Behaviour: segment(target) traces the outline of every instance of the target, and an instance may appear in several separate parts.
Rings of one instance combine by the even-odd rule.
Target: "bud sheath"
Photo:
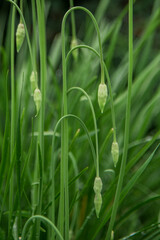
[[[37,87],[37,72],[32,71],[30,78],[31,87],[32,95]]]
[[[78,43],[76,38],[72,38],[70,49],[71,47],[71,49],[77,46],[78,44]],[[75,60],[79,59],[78,58],[78,49],[74,50],[73,50],[72,54]]]
[[[112,156],[114,165],[116,167],[119,157],[119,147],[118,143],[114,141],[112,144],[111,151]]]
[[[98,92],[98,101],[101,112],[103,113],[104,107],[105,106],[108,94],[107,92],[107,88],[106,84],[102,83],[99,85]]]
[[[93,187],[95,194],[94,202],[96,214],[97,218],[99,218],[99,214],[101,209],[102,203],[102,195],[101,197],[102,186],[102,184],[103,186],[102,181],[100,177],[96,177],[94,183],[94,187]]]
[[[102,198],[101,193],[97,193],[99,194],[95,194],[94,202],[96,214],[97,218],[99,218],[99,214],[101,209],[102,203]]]
[[[20,23],[19,23],[17,28],[16,35],[16,43],[17,51],[18,53],[23,43],[25,37],[25,33],[24,24]]]
[[[37,112],[36,117],[38,115],[41,105],[42,98],[40,90],[37,88],[36,88],[34,92],[34,96],[32,97],[34,97],[34,101],[36,106],[36,110]]]
[[[102,189],[102,181],[100,177],[96,177],[94,183],[94,187],[93,187],[95,194],[97,193],[101,193]]]

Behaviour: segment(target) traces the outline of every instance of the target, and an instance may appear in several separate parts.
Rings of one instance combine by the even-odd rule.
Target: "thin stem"
[[[33,58],[35,69],[36,67],[36,54],[37,50],[36,52],[37,48],[36,33],[36,12],[35,5],[35,1],[31,1],[32,7],[32,12],[33,26],[33,31],[32,35],[33,33],[32,44],[32,48]]]
[[[72,114],[67,114],[69,115],[65,115],[59,119],[54,129],[52,141],[52,154],[51,158],[52,164],[51,172],[52,180],[52,192],[51,194],[52,198],[51,219],[54,224],[55,218],[55,208],[54,197],[55,199],[54,192],[55,194],[54,187],[55,186],[54,179],[55,159],[54,148],[55,138],[58,126],[59,126],[61,122],[63,122],[67,119],[71,117],[74,118],[80,122],[80,123],[87,135],[91,150],[94,162],[96,162],[96,155],[95,153],[93,144],[90,136],[86,126],[80,118]],[[62,166],[62,161],[61,164]],[[68,181],[67,184],[68,186]]]
[[[20,8],[23,15],[23,0],[20,0]],[[22,23],[22,19],[20,15],[20,23]]]
[[[63,20],[62,25],[65,25],[65,22],[67,17],[72,11],[79,10],[85,11],[90,17],[95,27],[97,33],[99,45],[99,53],[100,57],[101,69],[101,82],[104,83],[104,74],[103,61],[103,57],[102,46],[100,33],[98,25],[96,20],[92,13],[87,9],[83,7],[77,6],[75,7],[74,7],[68,10],[64,16]],[[65,33],[66,32],[62,33],[65,34]]]
[[[61,148],[62,152],[61,155],[62,159],[61,168],[61,182],[60,209],[60,230],[63,236],[64,226],[63,226],[65,223],[65,240],[69,240],[69,202],[68,181],[68,123],[66,118],[62,123],[62,127]],[[65,57],[66,59],[65,46],[65,25],[67,17],[72,11],[77,10],[81,10],[86,12],[90,17],[91,18],[97,32],[99,44],[100,57],[101,63],[101,82],[104,83],[104,75],[103,58],[102,47],[100,33],[96,20],[91,12],[87,9],[83,7],[73,7],[67,11],[63,18],[61,31],[62,37],[62,54],[63,86],[63,109],[62,113],[63,115],[67,115],[67,92],[66,71],[66,64]],[[64,201],[65,203],[65,215],[64,212]],[[64,193],[65,190],[65,195]]]
[[[20,0],[20,8],[23,15],[23,0]]]
[[[44,134],[43,136],[44,128],[44,121],[45,103],[45,98],[46,80],[47,76],[46,61],[46,48],[45,29],[45,23],[44,10],[43,8],[44,4],[41,4],[39,0],[36,1],[37,5],[38,24],[39,28],[39,39],[40,57],[40,65],[41,73],[40,71],[41,79],[41,84],[42,102],[40,114],[40,145],[42,153],[42,159],[44,159]]]
[[[109,92],[110,96],[111,108],[112,119],[113,129],[113,138],[116,143],[116,128],[115,115],[114,104],[112,90],[111,83],[109,75],[105,62],[104,63],[104,68],[108,84]]]
[[[68,123],[66,118],[62,123],[61,128],[62,135],[61,140],[61,166],[60,185],[60,197],[59,214],[60,218],[59,227],[62,236],[64,236],[64,218],[65,220],[65,227],[66,225],[65,232],[65,236],[66,240],[69,238],[69,202],[67,198],[68,198],[68,193],[66,196],[66,191],[68,188]],[[65,23],[62,22],[62,31],[61,29],[62,35],[62,56],[63,84],[63,106],[62,115],[67,115],[67,92],[66,73],[65,54]],[[64,206],[64,201],[65,203],[65,209]]]
[[[68,92],[68,93],[72,91],[73,90],[77,90],[82,92],[87,98],[88,99],[92,114],[94,123],[95,133],[96,151],[96,176],[99,177],[99,160],[98,145],[98,132],[95,113],[93,106],[93,105],[89,96],[88,95],[82,88],[78,87],[73,87],[69,89]]]
[[[71,18],[72,32],[72,38],[75,39],[76,39],[76,30],[75,19],[75,15],[73,10],[71,13]],[[73,5],[74,7],[73,0],[70,0],[70,6],[72,9]]]
[[[54,144],[56,135],[57,129],[59,126],[59,124],[67,118],[74,118],[78,121],[79,121],[84,130],[85,131],[88,138],[88,142],[89,142],[93,158],[93,159],[95,163],[96,158],[96,154],[95,153],[93,144],[91,138],[89,134],[89,132],[86,126],[82,120],[78,117],[75,115],[71,114],[67,114],[60,118],[56,124],[55,128],[54,129],[52,141],[52,152],[55,152],[53,151],[54,149]],[[52,172],[53,174],[53,171]]]
[[[10,152],[10,165],[12,164],[14,155],[14,147],[15,137],[16,119],[16,101],[15,82],[14,73],[15,75],[14,68],[14,59],[15,49],[14,45],[15,27],[15,7],[13,6],[12,12],[11,31],[11,133]],[[14,184],[14,171],[12,171],[10,182],[9,201],[9,212],[8,231],[8,238],[10,238],[11,228],[11,222],[13,210],[13,202]]]
[[[132,79],[133,71],[133,0],[129,0],[129,60],[128,79],[128,91],[127,98],[126,115],[125,130],[124,143],[124,147],[122,161],[120,171],[116,193],[112,211],[111,218],[109,225],[108,231],[107,233],[106,240],[110,240],[112,230],[113,230],[115,220],[118,207],[119,200],[125,171],[126,162],[128,149],[129,137],[130,118],[131,100]]]
[[[45,23],[44,10],[44,6],[43,1],[37,0],[36,0],[37,12],[38,19],[39,39],[40,59],[40,68],[41,86],[41,90],[42,98],[40,114],[39,119],[39,138],[38,140],[40,144],[41,155],[42,159],[41,158],[42,164],[42,177],[43,175],[44,176],[44,134],[44,120],[45,106],[45,102],[46,82],[47,75],[46,64],[46,49],[45,30]],[[42,193],[39,197],[38,214],[41,214],[42,200]],[[39,239],[40,231],[40,224],[38,221],[37,226],[37,231],[36,238],[37,240]],[[43,176],[41,180],[41,189],[43,189]]]
[[[104,61],[103,60],[104,69],[106,76],[107,81],[109,90],[110,100],[111,111],[112,117],[113,130],[113,136],[115,142],[116,140],[116,128],[115,115],[114,106],[113,95],[112,90],[110,77],[108,72],[107,67]],[[72,52],[76,50],[77,49],[84,48],[89,50],[96,54],[100,59],[100,56],[98,52],[93,48],[87,45],[78,45],[76,46],[69,51],[66,57],[66,63],[67,65],[70,55],[71,57]]]
[[[30,217],[25,224],[22,232],[22,236],[21,240],[24,240],[25,238],[26,233],[27,229],[30,224],[30,222],[34,220],[34,219],[38,219],[44,222],[45,222],[51,226],[56,233],[60,240],[63,240],[63,238],[61,234],[54,224],[47,218],[43,216],[39,215],[35,215],[31,217]]]
[[[15,6],[21,17],[23,24],[24,24],[25,32],[27,40],[29,51],[32,65],[34,72],[36,69],[36,67],[33,60],[32,50],[30,41],[28,32],[26,22],[25,24],[25,20],[21,11],[21,10],[16,3],[11,0],[6,0],[11,3]]]

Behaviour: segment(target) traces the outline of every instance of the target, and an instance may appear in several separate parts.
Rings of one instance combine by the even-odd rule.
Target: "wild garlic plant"
[[[65,43],[65,28],[66,20],[69,14],[72,14],[72,26],[75,26],[74,22],[74,18],[73,11],[77,10],[81,10],[88,14],[91,19],[94,25],[98,38],[99,48],[99,52],[101,71],[101,82],[98,89],[98,101],[102,114],[106,102],[108,93],[107,92],[107,87],[104,81],[104,65],[102,47],[100,33],[98,25],[92,13],[86,8],[77,6],[78,7],[73,7],[68,10],[64,16],[62,23],[61,33],[62,35],[62,59],[63,81],[63,103],[62,116],[66,117],[68,113],[67,94],[67,61],[70,53],[78,50],[78,48],[86,48],[92,51],[98,53],[93,49],[86,45],[73,46],[73,42],[71,45],[72,49],[66,56]],[[69,239],[69,202],[68,179],[68,119],[64,118],[62,122],[61,128],[62,132],[61,151],[61,189],[59,210],[60,218],[60,230],[61,234],[65,236],[65,239]],[[95,124],[96,144],[96,177],[94,183],[94,187],[95,197],[94,201],[96,214],[98,218],[102,204],[102,198],[101,194],[102,188],[102,181],[99,175],[99,164],[98,143],[97,128],[94,110],[92,106],[93,119]],[[83,92],[87,95],[84,90],[78,87],[74,87],[70,90],[76,89]],[[113,117],[114,119],[114,114],[113,97],[112,99],[112,107]],[[110,81],[108,73],[106,66],[105,65],[105,70],[109,81]],[[72,41],[75,40],[75,27],[73,27],[74,31],[74,35]],[[117,153],[116,155],[116,161],[118,161]],[[114,130],[116,137],[116,127]],[[112,92],[110,84],[110,92]],[[88,96],[88,100],[91,102]],[[74,58],[76,56],[73,54]],[[115,118],[113,121],[115,122]],[[76,57],[77,59],[77,54]],[[114,152],[115,154],[115,149]]]
[[[52,180],[51,202],[52,202],[50,218],[55,225],[54,185],[55,187],[54,178],[55,163],[54,148],[54,141],[57,127],[61,122],[61,129],[62,133],[61,140],[61,170],[59,214],[59,219],[58,228],[60,232],[56,232],[62,240],[62,236],[67,240],[69,237],[69,201],[68,178],[68,118],[72,117],[78,120],[88,135],[88,139],[90,144],[96,169],[96,175],[93,187],[95,194],[94,204],[97,218],[99,218],[100,211],[102,204],[102,198],[101,194],[102,188],[102,181],[100,177],[99,170],[98,133],[95,112],[89,96],[84,89],[77,87],[67,88],[67,62],[72,53],[75,60],[78,58],[78,52],[80,48],[84,48],[95,53],[100,58],[101,74],[101,81],[98,88],[98,102],[101,112],[103,112],[107,99],[108,93],[107,86],[105,83],[105,73],[108,83],[110,96],[111,100],[112,118],[114,130],[114,136],[116,136],[116,132],[114,110],[111,86],[109,75],[105,64],[103,60],[102,46],[99,28],[95,18],[89,10],[83,7],[73,7],[73,1],[70,1],[71,8],[64,16],[62,23],[62,28],[61,32],[62,36],[62,57],[63,79],[63,88],[62,117],[57,124],[53,135],[52,148],[52,156],[51,160],[52,164],[51,172]],[[38,22],[39,28],[40,54],[41,76],[41,83],[42,95],[38,85],[38,79],[37,75],[35,57],[33,56],[34,52],[32,50],[27,27],[23,15],[23,1],[21,1],[20,9],[14,0],[7,0],[14,5],[13,9],[14,13],[16,8],[20,15],[20,22],[17,28],[16,36],[17,52],[19,52],[21,48],[26,35],[33,70],[30,77],[31,91],[36,107],[36,116],[40,113],[39,141],[37,143],[37,152],[38,154],[36,162],[40,160],[40,172],[43,177],[44,161],[44,127],[45,91],[46,65],[45,58],[46,52],[44,44],[44,18],[42,13],[44,6],[39,0],[36,1],[37,7]],[[96,152],[95,150],[88,132],[87,128],[80,118],[74,115],[68,114],[67,95],[73,90],[79,91],[87,97],[92,113],[95,131]],[[84,11],[91,19],[97,33],[99,46],[99,53],[91,47],[86,45],[77,45],[77,42],[74,13],[77,10]],[[69,14],[71,14],[72,30],[71,49],[66,56],[65,43],[65,28],[66,20]],[[40,189],[39,203],[36,202],[37,195],[38,193],[36,189],[33,192],[33,216],[36,212],[41,214],[41,205],[42,198],[41,194],[43,182],[40,182],[39,188]],[[112,148],[112,152],[114,161],[118,161],[117,152]],[[39,230],[40,226],[37,221],[36,227],[37,229],[36,239],[39,240]],[[29,221],[35,218],[45,220],[43,217],[37,215],[31,217]],[[38,175],[37,169],[35,172],[35,181]],[[51,230],[51,235],[53,240],[55,236]],[[23,239],[25,230],[22,234],[22,239]],[[13,189],[11,188],[11,194],[13,194]],[[14,42],[14,38],[12,36],[12,42]],[[11,210],[9,214],[13,214]],[[14,98],[12,102],[14,105]],[[12,65],[14,65],[13,61]],[[25,226],[27,226],[27,222]],[[14,55],[14,48],[13,53]]]
[[[36,118],[40,110],[39,125],[39,139],[37,142],[37,150],[40,144],[40,148],[39,155],[43,154],[42,155],[40,164],[41,172],[43,172],[44,158],[44,112],[45,104],[44,106],[45,98],[45,88],[46,70],[45,65],[46,67],[45,55],[46,55],[45,51],[44,40],[45,36],[44,27],[43,15],[44,11],[43,10],[44,4],[41,4],[40,1],[37,1],[37,8],[39,24],[40,37],[41,67],[41,84],[42,94],[38,87],[38,83],[36,67],[36,62],[33,56],[30,39],[25,21],[22,10],[23,8],[23,1],[20,2],[20,9],[17,4],[16,1],[8,0],[13,6],[13,11],[12,15],[13,17],[12,22],[11,53],[12,57],[11,58],[11,71],[12,87],[11,85],[12,93],[12,112],[13,112],[11,120],[11,133],[12,137],[11,144],[11,163],[13,162],[13,158],[14,138],[15,133],[13,133],[14,125],[16,121],[15,116],[16,109],[15,108],[15,95],[14,72],[14,35],[15,13],[15,8],[19,12],[20,16],[20,22],[17,28],[16,36],[17,52],[19,52],[22,46],[25,36],[26,35],[32,66],[33,71],[32,71],[30,79],[31,87],[31,94],[34,100],[36,108]],[[36,211],[37,213],[41,214],[41,206],[42,196],[41,192],[38,201],[37,197],[40,191],[35,188],[33,195],[35,200],[35,203],[33,199],[33,215]],[[10,184],[10,197],[11,201],[10,206],[10,215],[8,231],[8,236],[10,239],[11,231],[11,222],[13,207],[13,184]],[[19,209],[19,214],[18,233],[20,236],[21,228],[21,209]],[[40,230],[40,225],[36,225],[37,229],[36,239],[39,239]],[[38,174],[39,170],[36,166],[35,179],[37,179]],[[19,164],[19,176],[16,178],[21,179],[20,172],[21,166]],[[21,199],[21,191],[20,191],[19,195],[19,199]],[[37,157],[35,165],[37,166],[38,160]],[[42,186],[42,182],[39,183],[41,189]],[[13,178],[10,182],[13,183]],[[14,177],[14,171],[12,175]],[[19,186],[22,184],[19,182]],[[43,69],[42,67],[43,64]]]
[[[136,100],[139,89],[138,101],[146,102],[141,97],[144,93],[142,87],[148,80],[148,86],[153,84],[150,79],[158,73],[160,59],[159,55],[137,76],[132,86],[133,71],[134,67],[133,58],[139,66],[138,58],[140,50],[154,28],[159,27],[159,0],[155,3],[152,17],[139,43],[133,48],[133,6],[135,1],[129,0],[127,5],[110,28],[107,37],[113,34],[113,38],[116,38],[124,17],[128,13],[128,19],[129,35],[128,39],[129,51],[125,58],[123,68],[116,72],[118,77],[119,72],[128,73],[128,85],[123,94],[117,97],[117,88],[113,95],[110,77],[108,72],[111,59],[104,60],[101,35],[96,19],[88,9],[78,6],[74,7],[73,0],[70,0],[70,8],[64,15],[61,27],[61,38],[57,44],[62,44],[62,96],[61,92],[61,86],[53,84],[53,88],[58,86],[60,92],[59,99],[63,96],[60,116],[54,111],[52,104],[59,107],[60,101],[55,98],[56,104],[48,101],[46,89],[51,88],[48,82],[49,75],[46,69],[53,70],[53,81],[57,82],[51,59],[46,55],[45,10],[45,0],[31,1],[34,30],[38,27],[38,33],[33,31],[33,39],[31,40],[24,17],[23,6],[24,1],[20,0],[20,7],[18,1],[8,0],[12,5],[11,38],[11,121],[10,136],[5,129],[4,146],[3,153],[7,148],[8,138],[10,143],[8,156],[3,155],[2,162],[5,167],[4,158],[9,159],[9,170],[6,179],[6,186],[2,187],[4,175],[0,181],[0,190],[3,196],[1,203],[0,219],[3,224],[3,216],[8,216],[8,239],[30,239],[40,240],[45,235],[48,240],[63,239],[68,240],[84,238],[88,222],[93,227],[88,233],[87,239],[101,239],[112,240],[118,236],[118,229],[128,215],[140,207],[141,203],[128,210],[120,217],[117,213],[119,207],[127,195],[134,187],[137,181],[151,161],[159,145],[148,155],[147,151],[159,137],[160,131],[156,132],[152,138],[138,139],[139,143],[128,144],[131,133],[142,137],[145,130],[143,114],[148,118],[148,111],[155,107],[159,98],[159,91],[142,111],[140,121],[134,125],[134,129],[130,129],[131,101],[131,94]],[[23,122],[25,111],[21,111],[21,101],[23,97],[23,87],[18,88],[15,79],[15,55],[19,56],[23,52],[26,39],[29,52],[29,64],[27,76],[27,86],[30,85],[30,98],[34,107],[34,112],[30,119],[32,123],[32,130],[25,137],[31,140],[27,154],[22,151]],[[94,76],[88,88],[78,82],[69,87],[70,64],[75,64],[74,73],[78,69],[81,56],[85,51],[98,59],[97,70],[100,66],[100,76],[98,84],[93,81],[98,78]],[[76,11],[83,11],[90,19],[98,38],[98,51],[94,48],[81,42],[76,31],[75,15]],[[77,139],[87,139],[91,153],[87,154],[90,166],[86,182],[82,184],[78,182],[80,177],[88,170],[85,160],[85,155],[81,149],[77,149],[76,158],[72,151],[72,147]],[[126,103],[125,130],[121,129],[121,136],[117,138],[115,114],[115,106],[120,117],[125,108]],[[86,118],[74,113],[79,111],[80,105],[81,95],[85,101],[81,101],[89,110],[86,115],[90,114],[90,121],[93,128],[90,132]],[[102,175],[100,162],[104,154],[106,162],[111,157],[109,164],[101,164],[106,166],[110,165],[113,169],[105,169],[106,176]],[[82,129],[83,137],[80,130],[75,130],[73,138],[70,142],[70,132],[74,130],[69,127],[75,120]],[[93,102],[88,89],[96,86],[97,103]],[[66,23],[69,17],[71,17],[71,29],[72,35],[69,39]],[[69,103],[69,98],[74,93],[78,110]],[[155,195],[148,199],[144,199],[143,204],[158,200],[160,195]],[[32,191],[24,189],[26,178]],[[85,168],[79,173],[78,166],[80,161]],[[119,149],[118,142],[123,141],[124,134],[124,147]],[[103,144],[99,144],[100,138],[106,134]],[[49,104],[52,113],[46,118]],[[53,120],[52,125],[45,124],[49,118]],[[103,121],[108,120],[98,129],[99,121]],[[8,210],[6,206],[6,200],[9,191]],[[146,157],[147,152],[147,158],[142,165],[139,161]],[[80,76],[86,72],[82,70],[77,71]],[[109,174],[111,179],[110,183],[105,181]],[[16,15],[18,19],[17,30],[15,29]],[[28,209],[23,208],[22,197]],[[139,121],[138,110],[135,110],[135,115]],[[9,120],[9,110],[7,106],[6,115]],[[69,188],[74,182],[73,193]],[[0,167],[0,172],[3,176],[3,167]],[[54,131],[44,131],[51,127]],[[108,145],[111,151],[105,152]],[[89,195],[93,201],[86,200]],[[26,76],[24,70],[22,82]],[[145,191],[147,196],[149,191],[146,187]],[[98,111],[96,108],[96,104],[100,106]],[[107,1],[100,1],[107,5]],[[90,158],[94,158],[91,165]],[[69,52],[65,50],[70,46]],[[14,48],[16,44],[17,54]],[[109,141],[113,134],[113,140]],[[131,154],[127,153],[131,148]],[[100,231],[103,227],[102,236]],[[114,103],[113,98],[117,100]],[[126,84],[120,77],[121,81]],[[118,158],[122,159],[121,163]],[[158,226],[159,222],[154,225]],[[71,168],[69,165],[71,160]]]

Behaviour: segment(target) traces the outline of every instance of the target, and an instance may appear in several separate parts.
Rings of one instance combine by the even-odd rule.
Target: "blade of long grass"
[[[105,224],[106,224],[110,217],[111,211],[111,209],[106,212],[106,207],[108,210],[108,206],[113,200],[115,188],[118,180],[118,177],[115,178],[115,179],[108,190],[104,195],[103,198],[105,202],[105,203],[102,209],[102,213],[104,210],[104,213],[102,217],[101,218],[101,222],[98,226],[94,231],[92,236],[93,238],[94,239]],[[158,131],[150,141],[146,143],[144,147],[130,160],[126,167],[126,169],[125,174],[129,173],[128,172],[138,161],[147,151],[155,142],[160,133],[160,131]]]
[[[8,163],[9,153],[9,143],[8,141],[10,129],[9,116],[9,112],[8,95],[8,83],[7,78],[8,74],[7,73],[6,80],[5,89],[5,93],[6,99],[5,97],[6,109],[5,128],[4,133],[2,149],[2,157],[0,165],[0,194],[2,190],[1,190],[3,182],[4,182],[5,175]],[[7,156],[6,154],[7,152]]]
[[[151,161],[155,153],[159,147],[159,145],[158,145],[147,160],[144,163],[136,172],[133,176],[129,181],[128,183],[123,189],[120,196],[120,203],[121,203],[128,193],[133,187],[138,179],[142,174],[148,165]]]
[[[121,226],[121,223],[122,225],[124,221],[127,221],[127,217],[133,213],[133,212],[146,205],[160,199],[160,196],[153,196],[155,197],[151,197],[137,204],[130,209],[121,217],[120,218],[115,224],[117,230],[120,226]]]
[[[133,1],[131,0],[129,0],[129,60],[128,79],[128,92],[127,97],[126,116],[125,130],[124,143],[124,148],[121,166],[118,183],[116,191],[115,199],[113,205],[112,213],[111,217],[107,234],[106,240],[110,240],[111,236],[111,232],[113,229],[117,211],[118,207],[119,200],[125,172],[125,168],[126,164],[128,147],[129,139],[130,118],[131,102],[131,96],[132,84],[133,64]]]
[[[12,166],[14,161],[13,159],[13,155],[15,143],[15,137],[16,119],[16,95],[15,88],[16,90],[15,82],[14,73],[15,75],[14,66],[14,58],[15,48],[14,44],[15,42],[14,38],[15,34],[15,17],[16,13],[14,5],[12,8],[11,33],[11,140],[10,145],[11,143],[10,150],[10,163]],[[11,232],[11,222],[13,211],[13,205],[14,187],[14,168],[12,168],[11,176],[10,181],[9,201],[9,212],[8,231],[8,238],[10,238]],[[15,4],[16,2],[16,0],[15,0]]]
[[[17,173],[17,177],[18,193],[18,236],[21,236],[22,223],[21,214],[21,159],[22,155],[21,144],[21,106],[22,98],[23,84],[22,87],[20,95],[19,103],[18,116],[17,125],[16,142],[16,157]]]

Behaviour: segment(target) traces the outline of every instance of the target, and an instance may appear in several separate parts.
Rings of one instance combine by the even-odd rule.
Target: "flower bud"
[[[102,203],[102,198],[101,193],[96,193],[98,194],[95,194],[94,202],[96,214],[97,218],[99,218],[99,214],[101,209]]]
[[[36,110],[37,112],[36,117],[38,115],[41,105],[42,98],[40,90],[37,88],[36,88],[34,92],[34,96],[32,97],[34,97],[34,101],[36,106]]]
[[[114,240],[114,231],[112,231],[111,234],[111,240]]]
[[[17,28],[16,35],[16,43],[17,51],[18,53],[23,43],[25,37],[25,33],[24,24],[20,23],[19,23]]]
[[[115,140],[112,144],[111,151],[112,156],[114,165],[115,168],[117,163],[118,162],[119,154],[119,146],[117,142]]]
[[[98,90],[98,101],[101,112],[103,113],[104,107],[105,106],[108,93],[107,92],[107,88],[106,84],[102,83],[100,83]]]
[[[102,189],[102,181],[100,177],[96,177],[94,183],[94,187],[93,187],[95,194],[101,193]]]
[[[78,44],[77,39],[75,38],[73,38],[71,42],[71,46],[70,47],[71,49],[77,46]],[[75,60],[79,59],[78,58],[78,49],[74,50],[73,50],[72,54]]]
[[[32,72],[30,78],[31,88],[32,93],[33,95],[34,91],[37,87],[37,72],[33,71]]]

